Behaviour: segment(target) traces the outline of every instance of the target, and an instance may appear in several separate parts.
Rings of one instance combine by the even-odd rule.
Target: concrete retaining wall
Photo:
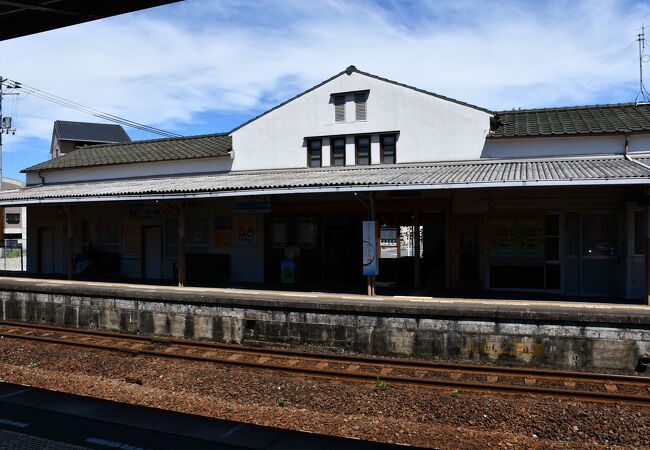
[[[501,310],[475,318],[469,309],[465,317],[451,317],[443,311],[433,312],[426,309],[406,309],[401,313],[394,310],[388,315],[378,307],[358,307],[359,312],[324,309],[312,299],[289,309],[286,302],[278,301],[276,307],[269,306],[270,300],[266,300],[258,307],[233,301],[210,302],[206,299],[189,301],[110,297],[98,295],[0,290],[2,319],[89,329],[215,340],[232,343],[256,344],[265,343],[300,345],[307,343],[328,348],[341,348],[372,354],[414,355],[447,358],[456,358],[495,363],[563,368],[585,368],[633,371],[641,354],[650,353],[650,322],[650,317],[636,318],[631,323],[607,323],[597,311],[593,312],[592,320],[559,319],[557,314],[536,314],[537,320],[529,318],[510,318]]]

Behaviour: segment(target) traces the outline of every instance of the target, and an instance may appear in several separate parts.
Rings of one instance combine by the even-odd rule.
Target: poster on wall
[[[491,220],[488,227],[489,245],[488,243],[490,257],[511,257],[515,256],[515,248],[513,243],[516,239],[515,221],[507,220]]]
[[[256,242],[256,216],[250,215],[239,215],[234,217],[235,239],[236,246],[253,246]]]
[[[378,274],[378,264],[376,234],[376,221],[363,221],[363,232],[362,236],[363,254],[363,276],[374,276]]]
[[[220,248],[226,248],[232,246],[232,218],[229,216],[217,216],[214,221],[213,228],[213,236],[214,246]]]
[[[141,236],[140,229],[140,225],[123,225],[123,252],[126,254],[139,254],[141,251],[141,242],[140,238]]]
[[[545,239],[544,222],[541,220],[532,219],[528,220],[518,220],[518,238],[516,244],[516,250],[517,256],[524,258],[543,258],[545,253]]]
[[[488,224],[488,249],[490,257],[501,258],[528,258],[539,259],[544,257],[545,253],[545,232],[543,219],[508,219],[490,220]]]

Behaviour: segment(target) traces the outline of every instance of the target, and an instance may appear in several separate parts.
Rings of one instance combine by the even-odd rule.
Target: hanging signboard
[[[378,264],[376,234],[376,221],[363,221],[363,232],[362,236],[363,254],[363,276],[376,276],[378,273]]]

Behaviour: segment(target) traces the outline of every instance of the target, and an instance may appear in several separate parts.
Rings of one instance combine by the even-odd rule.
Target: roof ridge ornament
[[[352,73],[357,71],[357,68],[353,65],[351,65],[346,68],[345,72],[347,75],[351,75]]]

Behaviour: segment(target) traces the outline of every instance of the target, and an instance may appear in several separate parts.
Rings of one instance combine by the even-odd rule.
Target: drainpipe
[[[43,176],[41,175],[42,171],[40,169],[37,173],[37,175],[41,178],[42,184],[43,185],[45,184],[45,180]]]
[[[629,136],[625,134],[624,158],[627,160],[631,162],[641,166],[649,170],[650,170],[650,166],[643,163],[632,158],[629,154]]]

